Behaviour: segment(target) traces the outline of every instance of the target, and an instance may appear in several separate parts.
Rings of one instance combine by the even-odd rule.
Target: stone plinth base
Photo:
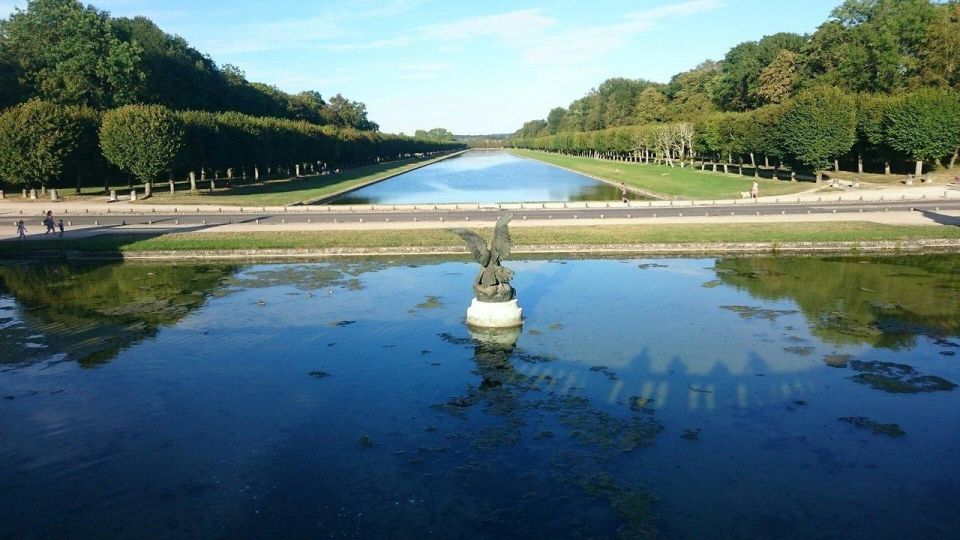
[[[482,302],[474,298],[467,312],[467,317],[466,321],[468,325],[481,328],[510,328],[522,325],[522,311],[516,299],[506,302],[493,303],[489,302]]]

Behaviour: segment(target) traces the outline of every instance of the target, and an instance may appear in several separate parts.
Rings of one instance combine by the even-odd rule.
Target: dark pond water
[[[331,204],[396,204],[495,203],[557,201],[592,201],[619,200],[620,194],[618,187],[531,159],[521,158],[505,152],[493,151],[473,151],[347,194],[334,200]]]
[[[511,336],[471,336],[462,322],[475,269],[464,262],[416,260],[256,266],[0,265],[0,538],[610,538],[956,538],[960,533],[960,389],[960,256],[909,258],[775,258],[699,260],[524,260],[511,263],[526,321],[515,347],[505,346]]]

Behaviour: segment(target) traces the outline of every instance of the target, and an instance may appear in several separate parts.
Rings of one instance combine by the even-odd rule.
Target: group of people
[[[62,238],[64,234],[64,224],[62,219],[55,221],[52,211],[48,211],[45,215],[42,223],[46,227],[45,236],[51,233],[57,234],[57,229],[59,229],[59,237]],[[17,223],[17,229],[18,239],[25,239],[26,237],[27,231],[24,220],[19,220]]]

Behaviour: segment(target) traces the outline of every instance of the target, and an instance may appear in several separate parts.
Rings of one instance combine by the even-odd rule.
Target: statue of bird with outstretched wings
[[[483,267],[474,284],[474,289],[477,299],[484,302],[507,302],[513,299],[515,291],[509,283],[514,275],[512,271],[500,265],[500,262],[510,254],[512,247],[512,242],[507,225],[514,216],[511,214],[504,214],[498,220],[494,229],[494,234],[489,247],[484,239],[472,230],[458,229],[454,231],[465,241],[467,246],[477,263]]]

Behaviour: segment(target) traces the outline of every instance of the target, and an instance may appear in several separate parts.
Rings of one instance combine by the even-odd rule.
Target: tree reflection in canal
[[[0,339],[5,345],[0,351],[0,363],[29,363],[52,353],[88,367],[110,361],[123,349],[154,335],[160,327],[173,325],[204,304],[207,299],[235,269],[230,266],[196,265],[150,265],[113,263],[104,265],[0,265],[0,301],[5,303],[0,316]],[[2,298],[12,294],[17,306]]]
[[[717,260],[716,272],[723,282],[744,290],[756,297],[768,300],[788,299],[794,301],[806,317],[814,334],[825,341],[839,345],[866,345],[892,349],[909,348],[915,345],[917,335],[940,339],[960,334],[960,259],[954,256],[924,256],[868,258],[738,258]]]

